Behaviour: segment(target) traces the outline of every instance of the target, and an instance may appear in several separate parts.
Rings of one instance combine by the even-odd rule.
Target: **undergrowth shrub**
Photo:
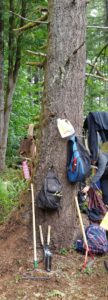
[[[28,182],[24,180],[22,173],[22,171],[20,170],[7,169],[7,171],[3,173],[0,177],[0,223],[4,223],[3,222],[7,217],[13,208],[17,207],[19,203],[20,194],[28,188]]]

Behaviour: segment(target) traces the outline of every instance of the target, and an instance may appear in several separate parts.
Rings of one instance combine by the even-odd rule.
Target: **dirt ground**
[[[42,260],[42,252],[40,248],[38,250],[38,257],[39,261],[37,269],[34,269],[33,262],[33,254],[32,235],[30,229],[25,225],[16,222],[11,224],[8,223],[0,226],[0,300],[45,300],[57,300],[55,299],[75,300],[79,299],[86,300],[108,300],[108,272],[104,267],[104,260],[108,260],[108,255],[100,256],[96,256],[94,259],[94,263],[90,269],[86,269],[82,272],[82,265],[84,261],[84,255],[77,253],[73,248],[69,252],[64,251],[64,256],[60,251],[56,252],[53,252],[52,267],[51,272],[46,272],[44,269],[44,263]]]

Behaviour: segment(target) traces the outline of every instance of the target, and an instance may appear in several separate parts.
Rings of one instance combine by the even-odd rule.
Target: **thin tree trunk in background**
[[[108,26],[108,0],[105,0],[105,13],[106,17],[105,20],[106,18],[105,25],[107,28]],[[107,40],[108,42],[108,37]]]
[[[8,52],[8,79],[7,81],[8,83],[5,101],[4,106],[4,121],[3,132],[2,145],[0,159],[0,170],[4,170],[5,166],[5,162],[7,143],[8,131],[9,123],[9,119],[12,106],[12,98],[14,90],[13,81],[13,74],[14,56],[14,50],[15,52],[14,45],[14,35],[13,31],[14,25],[14,19],[13,15],[10,15],[9,18],[9,33]],[[15,1],[11,0],[9,2],[9,9],[10,11],[14,11],[14,2]]]
[[[21,55],[21,45],[22,37],[21,35],[17,37],[16,43],[15,42],[15,36],[13,30],[15,26],[15,19],[14,21],[15,16],[10,14],[9,21],[9,35],[8,62],[8,82],[6,91],[5,104],[3,99],[3,109],[4,107],[3,114],[3,118],[2,116],[3,124],[3,128],[2,141],[0,155],[0,170],[4,170],[5,166],[6,153],[7,145],[8,132],[10,116],[11,111],[12,107],[12,101],[15,88],[17,79],[18,73],[20,67]],[[25,0],[22,0],[21,5],[21,15],[25,17],[26,5]],[[10,0],[9,3],[10,3],[9,10],[14,12],[14,0]],[[22,20],[21,18],[20,26],[23,26],[24,22],[23,18]],[[3,74],[3,67],[2,69],[2,74]],[[4,77],[3,76],[3,75],[0,76]],[[1,2],[0,4],[1,6]]]
[[[53,246],[58,247],[70,247],[74,236],[75,222],[76,217],[74,199],[76,192],[76,185],[69,184],[66,177],[67,140],[60,137],[57,127],[57,118],[66,118],[71,121],[71,122],[75,128],[76,134],[81,134],[83,118],[84,82],[85,84],[85,33],[86,23],[85,18],[86,14],[85,10],[87,1],[83,0],[72,1],[68,0],[63,1],[51,0],[49,2],[49,29],[48,52],[48,59],[46,67],[45,82],[45,89],[43,101],[42,128],[42,139],[40,145],[41,155],[38,169],[36,172],[36,198],[42,186],[42,183],[49,167],[53,165],[57,172],[62,185],[62,191],[63,195],[61,203],[62,207],[59,213],[55,212],[51,213],[51,214],[43,212],[37,208],[37,222],[42,225],[46,234],[48,224],[52,225],[52,229],[51,233]]]

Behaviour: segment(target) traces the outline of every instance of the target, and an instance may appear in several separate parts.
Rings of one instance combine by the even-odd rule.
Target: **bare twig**
[[[39,24],[43,24],[43,21],[46,21],[48,16],[47,12],[44,16],[42,16],[38,19],[36,20],[38,21],[30,22],[27,24],[19,28],[13,29],[15,31],[19,33],[24,31],[35,27],[41,25]]]
[[[102,29],[108,29],[108,27],[104,26],[98,26],[92,25],[88,25],[87,28]]]
[[[46,49],[48,47],[48,43],[44,44],[39,48],[42,50]]]
[[[44,57],[47,57],[47,54],[40,52],[35,52],[30,50],[26,50],[27,53],[32,55]]]
[[[46,62],[46,60],[42,62],[27,62],[26,65],[33,66],[40,68],[43,68]]]
[[[34,21],[24,17],[19,14],[16,13],[12,11],[9,12],[14,15],[19,17],[21,19],[26,20],[24,21],[34,22]]]
[[[39,22],[36,20],[36,21],[28,19],[28,18],[23,17],[23,16],[13,12],[14,11],[11,11],[9,12],[17,16],[21,19],[25,20],[25,21],[34,23],[37,22],[35,23]],[[43,21],[42,20],[41,24],[48,24],[47,20],[46,22],[44,21]],[[40,22],[39,23],[40,25]]]
[[[90,75],[91,74],[95,65],[97,61],[104,49],[106,49],[108,45],[108,43],[106,43],[101,50],[100,50],[95,59],[92,67],[90,71]],[[89,79],[89,76],[88,77]]]
[[[93,74],[89,73],[84,74],[88,77],[91,76],[92,77],[96,77],[94,78],[100,79],[106,82],[108,82],[108,78],[107,78]]]
[[[104,49],[106,49],[108,45],[108,44],[107,42],[99,52],[94,62],[94,66],[95,65],[97,61]]]
[[[96,74],[104,78],[105,74],[104,76],[100,71],[99,69],[98,71],[98,69],[94,64],[87,62],[87,64],[94,68],[96,72]]]

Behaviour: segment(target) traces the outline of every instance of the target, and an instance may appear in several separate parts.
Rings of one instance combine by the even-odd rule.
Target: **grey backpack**
[[[62,188],[61,184],[58,178],[53,169],[50,169],[48,172],[46,177],[45,177],[43,185],[38,197],[38,207],[45,210],[46,209],[54,210],[59,209],[60,205],[61,194]]]

